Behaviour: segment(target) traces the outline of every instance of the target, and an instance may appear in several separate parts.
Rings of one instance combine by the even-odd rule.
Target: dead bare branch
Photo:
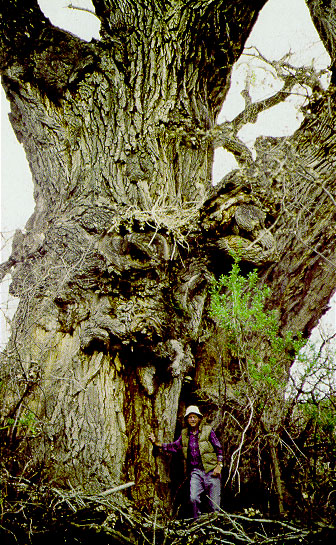
[[[91,9],[79,6],[74,5],[72,4],[67,5],[69,6],[65,6],[69,9],[77,10],[79,11],[83,11],[91,14],[95,16],[97,16],[96,15],[95,11],[91,10]]]

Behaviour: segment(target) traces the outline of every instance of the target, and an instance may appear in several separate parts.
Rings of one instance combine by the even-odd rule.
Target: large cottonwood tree
[[[331,57],[332,84],[325,92],[314,82],[312,100],[300,129],[291,138],[259,140],[256,160],[237,137],[238,129],[268,104],[246,104],[245,112],[230,123],[218,127],[215,121],[229,87],[231,71],[266,0],[92,0],[101,25],[101,40],[89,43],[53,26],[40,10],[36,0],[7,0],[2,7],[1,54],[2,81],[11,105],[11,124],[26,153],[34,181],[36,206],[25,232],[16,232],[11,256],[1,270],[12,275],[11,293],[21,299],[7,349],[2,358],[3,414],[19,423],[27,412],[32,415],[35,438],[28,432],[24,443],[30,467],[43,469],[43,476],[60,485],[83,485],[86,490],[134,479],[133,495],[143,500],[167,494],[167,474],[164,462],[154,458],[146,436],[152,428],[164,439],[173,439],[184,380],[188,374],[203,391],[214,391],[222,380],[223,341],[209,317],[209,287],[213,278],[230,270],[230,251],[239,250],[242,262],[259,268],[260,282],[267,282],[273,293],[268,305],[279,310],[282,328],[307,335],[325,310],[335,287],[336,240],[335,161],[335,1],[307,1],[314,22]],[[241,167],[215,188],[210,181],[215,147],[222,146],[234,153]],[[294,82],[289,74],[282,91],[268,102],[283,100]],[[21,432],[14,427],[10,429],[13,441]]]

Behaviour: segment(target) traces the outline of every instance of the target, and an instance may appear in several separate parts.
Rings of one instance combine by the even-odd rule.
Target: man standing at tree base
[[[208,425],[202,424],[202,414],[197,406],[191,405],[186,409],[185,418],[187,421],[187,427],[183,428],[181,435],[177,440],[171,443],[161,443],[157,442],[154,433],[150,434],[149,438],[155,446],[162,448],[165,452],[176,453],[182,450],[188,474],[190,474],[190,500],[192,507],[194,519],[200,515],[201,497],[203,491],[208,497],[211,511],[219,510],[220,506],[221,488],[221,475],[223,455],[221,445],[213,429]]]

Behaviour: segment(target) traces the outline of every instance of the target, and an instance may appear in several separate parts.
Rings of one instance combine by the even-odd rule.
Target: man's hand
[[[221,463],[218,463],[214,469],[213,472],[213,476],[218,477],[221,475],[222,465]]]
[[[150,433],[148,437],[149,437],[150,441],[157,447],[161,447],[162,445],[162,443],[157,442],[155,436],[153,432],[151,433]]]

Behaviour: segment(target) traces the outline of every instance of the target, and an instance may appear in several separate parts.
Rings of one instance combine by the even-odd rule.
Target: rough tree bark
[[[230,125],[216,127],[216,118],[229,86],[232,65],[236,61],[265,1],[234,0],[142,1],[92,0],[101,23],[101,40],[87,43],[51,25],[41,12],[35,0],[8,0],[2,11],[1,66],[3,84],[11,104],[11,123],[19,141],[23,143],[34,180],[36,208],[24,231],[16,233],[11,257],[1,270],[12,275],[11,293],[21,299],[13,324],[13,334],[2,359],[2,378],[5,384],[2,414],[16,418],[30,410],[34,415],[35,438],[25,440],[31,467],[43,469],[43,476],[60,485],[79,485],[92,489],[134,479],[133,496],[150,505],[156,494],[167,497],[167,469],[164,462],[154,459],[146,436],[155,427],[160,438],[173,439],[184,378],[189,373],[204,391],[218,387],[224,347],[208,315],[210,283],[214,277],[229,270],[231,249],[239,248],[244,262],[260,268],[260,281],[270,284],[273,295],[270,305],[279,309],[283,327],[308,334],[326,309],[335,287],[335,91],[333,84],[325,94],[319,89],[300,130],[290,139],[260,139],[255,162],[236,134],[243,120],[239,117]],[[210,182],[214,148],[221,145],[234,152],[242,168],[214,188]],[[307,2],[334,63],[334,2],[315,2]],[[256,114],[255,107],[245,110],[245,121]]]

